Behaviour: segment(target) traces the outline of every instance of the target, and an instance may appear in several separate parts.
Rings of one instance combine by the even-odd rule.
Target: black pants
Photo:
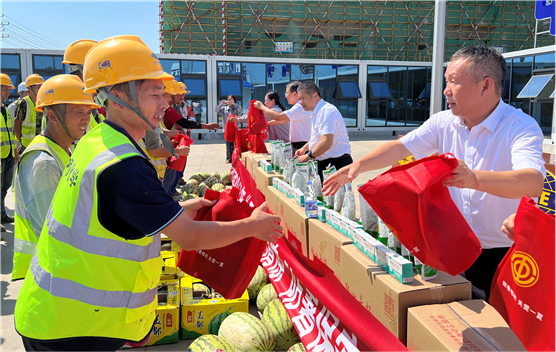
[[[26,337],[22,337],[24,347],[26,351],[117,351],[127,342],[124,340],[108,338],[88,337],[83,337],[53,340],[40,340],[30,339]]]
[[[343,167],[349,165],[353,163],[353,160],[350,154],[343,154],[343,155],[339,157],[326,159],[321,161],[317,161],[318,163],[318,170],[321,181],[325,181],[323,179],[323,172],[327,167],[329,164],[334,165],[337,171]]]
[[[485,291],[486,297],[485,301],[489,300],[492,281],[498,266],[510,248],[493,248],[491,249],[483,249],[481,254],[477,259],[465,273],[466,279],[470,281],[475,287]],[[474,295],[473,299],[480,298]]]
[[[302,148],[308,142],[301,141],[299,142],[293,142],[291,143],[292,149],[292,157],[294,156],[296,151]]]
[[[1,159],[2,172],[1,191],[0,207],[1,217],[5,217],[7,215],[5,207],[5,199],[7,195],[8,189],[12,186],[13,176],[14,176],[15,158],[10,155],[7,157]]]
[[[234,142],[227,142],[226,140],[226,160],[230,162],[232,161],[232,157],[234,149]]]

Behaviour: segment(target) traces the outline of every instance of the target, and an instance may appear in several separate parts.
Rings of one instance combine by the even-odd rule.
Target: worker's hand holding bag
[[[184,272],[201,280],[227,299],[239,298],[245,291],[256,271],[267,242],[251,237],[221,248],[209,250],[189,251],[182,250],[179,257],[178,265]],[[232,173],[234,187],[221,193],[207,189],[204,198],[217,201],[213,206],[201,208],[194,221],[231,221],[243,219],[249,217],[255,208],[261,205],[264,201],[264,197],[257,188],[253,179],[240,161],[234,158],[234,164],[235,169]]]
[[[443,185],[442,181],[451,175],[458,165],[457,159],[450,153],[426,158],[390,169],[358,189],[360,193],[404,246],[424,264],[452,275],[457,275],[465,271],[475,262],[482,250],[478,239],[451,198],[448,188]]]

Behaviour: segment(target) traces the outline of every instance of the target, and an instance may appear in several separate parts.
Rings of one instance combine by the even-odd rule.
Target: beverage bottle
[[[306,216],[309,218],[316,218],[317,216],[317,202],[318,202],[316,198],[314,189],[311,180],[307,180],[304,196],[304,203]]]

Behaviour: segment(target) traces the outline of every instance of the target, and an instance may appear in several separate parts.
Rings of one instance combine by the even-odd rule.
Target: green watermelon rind
[[[230,343],[224,339],[216,335],[212,334],[204,335],[199,337],[194,341],[190,345],[187,351],[196,352],[212,351],[216,351],[233,352],[234,350]],[[198,349],[194,348],[198,347]]]
[[[305,352],[306,350],[302,343],[301,342],[294,345],[287,350],[287,352]]]
[[[229,342],[236,351],[274,351],[276,346],[275,342],[275,338],[271,330],[260,320],[248,313],[242,312],[236,312],[226,318],[220,327],[219,336],[220,337]],[[235,338],[242,338],[237,343],[231,338],[226,336],[231,328],[241,328],[242,332]]]
[[[265,270],[262,266],[258,266],[257,270],[249,284],[247,289],[250,301],[256,301],[257,296],[261,289],[269,282]]]
[[[277,294],[272,284],[270,283],[262,287],[257,296],[256,302],[257,308],[260,312],[263,312],[265,307],[272,301],[278,298]]]
[[[230,309],[234,307],[230,307],[229,309],[225,311],[214,316],[211,320],[209,324],[208,329],[209,334],[219,335],[218,334],[219,330],[222,323],[228,316],[232,314]]]
[[[301,341],[293,324],[286,310],[280,300],[274,300],[266,306],[263,315],[263,323],[274,333],[276,340],[276,349],[279,351],[285,351]]]

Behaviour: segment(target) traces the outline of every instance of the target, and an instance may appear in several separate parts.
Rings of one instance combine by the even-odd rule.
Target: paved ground
[[[24,351],[21,339],[14,329],[14,310],[17,297],[23,281],[11,282],[14,230],[13,224],[4,224],[8,231],[3,233],[4,239],[1,246],[1,324],[0,347],[3,351]],[[196,141],[191,147],[191,152],[184,175],[184,179],[188,179],[191,174],[200,171],[209,172],[213,171],[222,172],[231,168],[230,164],[225,164],[225,145],[223,141],[208,140],[210,141]],[[351,138],[352,155],[354,160],[361,157],[385,141]],[[147,347],[141,350],[158,351],[185,351],[191,342],[186,340],[177,344]],[[359,185],[381,173],[385,169],[362,174],[355,180],[354,185]],[[13,217],[14,201],[13,191],[9,190],[6,200],[7,213]],[[356,202],[359,203],[359,198],[356,193]],[[256,308],[251,307],[251,311],[255,312]]]

